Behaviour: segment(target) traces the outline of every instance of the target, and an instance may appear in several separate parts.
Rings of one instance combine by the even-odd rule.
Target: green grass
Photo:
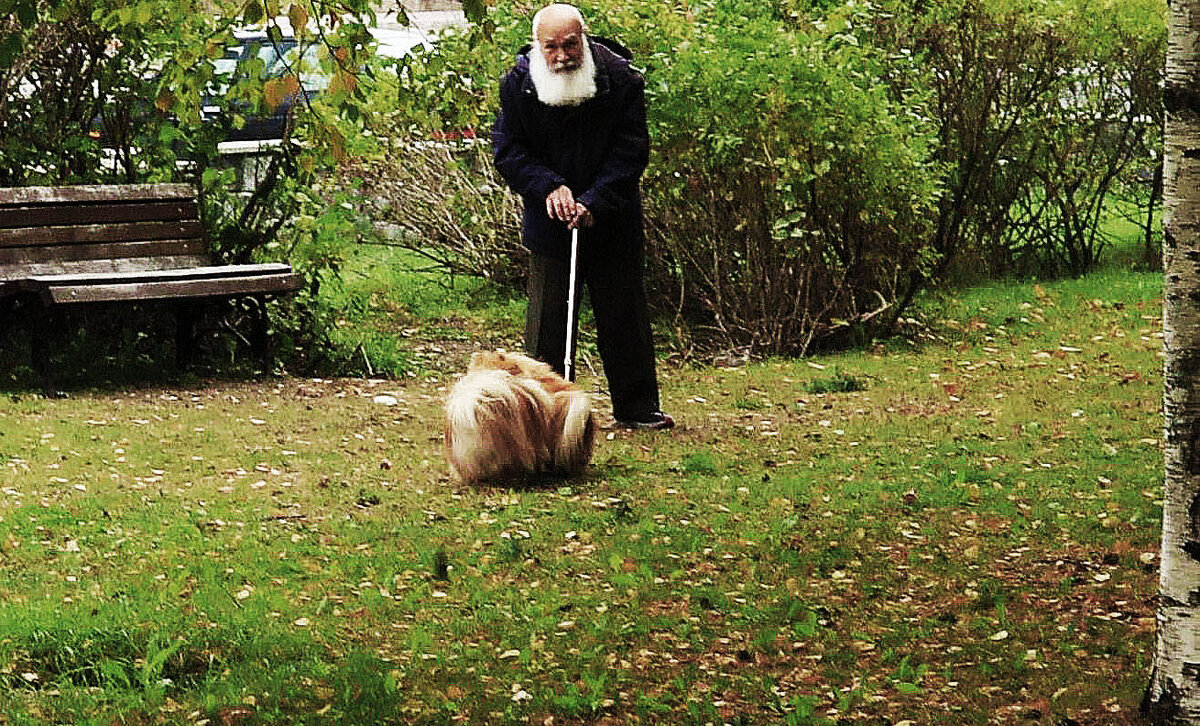
[[[341,280],[329,282],[325,291],[330,308],[336,312],[331,343],[346,356],[345,367],[366,374],[396,377],[413,376],[428,368],[445,368],[447,356],[457,361],[456,351],[476,346],[516,348],[525,303],[483,284],[481,280],[424,273],[428,263],[404,249],[367,245],[350,251]]]
[[[836,367],[830,376],[821,378],[816,378],[806,382],[804,388],[806,392],[815,394],[838,393],[846,393],[866,390],[868,383],[859,377],[847,374]]]
[[[441,454],[440,399],[471,349],[519,341],[520,306],[459,281],[452,294],[400,272],[377,250],[368,276],[346,277],[343,334],[365,336],[364,349],[391,378],[151,381],[140,385],[83,387],[66,400],[49,401],[14,386],[0,404],[0,723],[398,723],[648,723],[935,724],[1132,722],[1151,658],[1160,510],[1160,277],[1115,270],[1075,281],[987,286],[924,298],[904,337],[849,354],[730,367],[662,365],[663,403],[681,424],[669,434],[604,429],[591,468],[580,478],[517,489],[461,487],[448,478]],[[606,416],[603,380],[583,374]]]

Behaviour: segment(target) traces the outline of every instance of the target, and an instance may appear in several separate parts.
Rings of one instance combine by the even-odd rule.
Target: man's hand
[[[594,218],[590,211],[583,205],[576,203],[576,214],[573,220],[567,224],[569,228],[589,228],[593,226],[595,222]]]
[[[567,223],[569,228],[588,228],[594,225],[594,218],[591,213],[586,207],[575,200],[572,191],[564,185],[559,187],[549,194],[546,199],[546,206],[547,214],[550,218]]]
[[[572,191],[566,186],[562,185],[550,193],[546,199],[547,214],[550,218],[569,223],[576,217],[576,205]]]

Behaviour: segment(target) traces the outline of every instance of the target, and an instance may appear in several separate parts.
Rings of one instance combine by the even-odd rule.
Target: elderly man
[[[526,350],[564,373],[571,229],[580,229],[578,280],[587,285],[597,327],[597,341],[611,395],[614,417],[620,425],[631,428],[666,429],[675,422],[660,410],[653,344],[642,279],[644,237],[639,182],[649,157],[643,78],[629,65],[630,51],[611,41],[589,37],[583,17],[574,6],[553,3],[534,14],[533,43],[521,49],[514,67],[503,77],[500,90],[501,112],[493,133],[494,163],[507,182],[524,199],[524,243],[531,251],[526,332]]]

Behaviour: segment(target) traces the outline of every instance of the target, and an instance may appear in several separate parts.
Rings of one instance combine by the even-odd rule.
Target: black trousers
[[[581,241],[580,260],[576,278],[575,317],[571,324],[576,331],[582,288],[586,285],[595,319],[598,348],[611,395],[614,417],[619,420],[637,419],[660,409],[651,327],[643,284],[643,260],[640,253],[613,258],[584,247]],[[528,281],[528,303],[526,321],[526,352],[550,365],[562,375],[564,371],[569,263],[532,253]]]

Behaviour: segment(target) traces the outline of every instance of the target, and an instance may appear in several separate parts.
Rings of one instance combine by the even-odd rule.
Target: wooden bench
[[[47,395],[56,395],[48,359],[48,341],[61,327],[58,312],[80,305],[158,300],[171,302],[176,315],[176,363],[186,367],[194,351],[198,303],[233,298],[248,298],[256,312],[250,341],[265,367],[270,365],[265,301],[273,296],[298,290],[302,278],[283,263],[215,265],[206,250],[195,191],[187,184],[81,186],[0,188],[0,309],[27,312],[34,369],[41,376]]]

